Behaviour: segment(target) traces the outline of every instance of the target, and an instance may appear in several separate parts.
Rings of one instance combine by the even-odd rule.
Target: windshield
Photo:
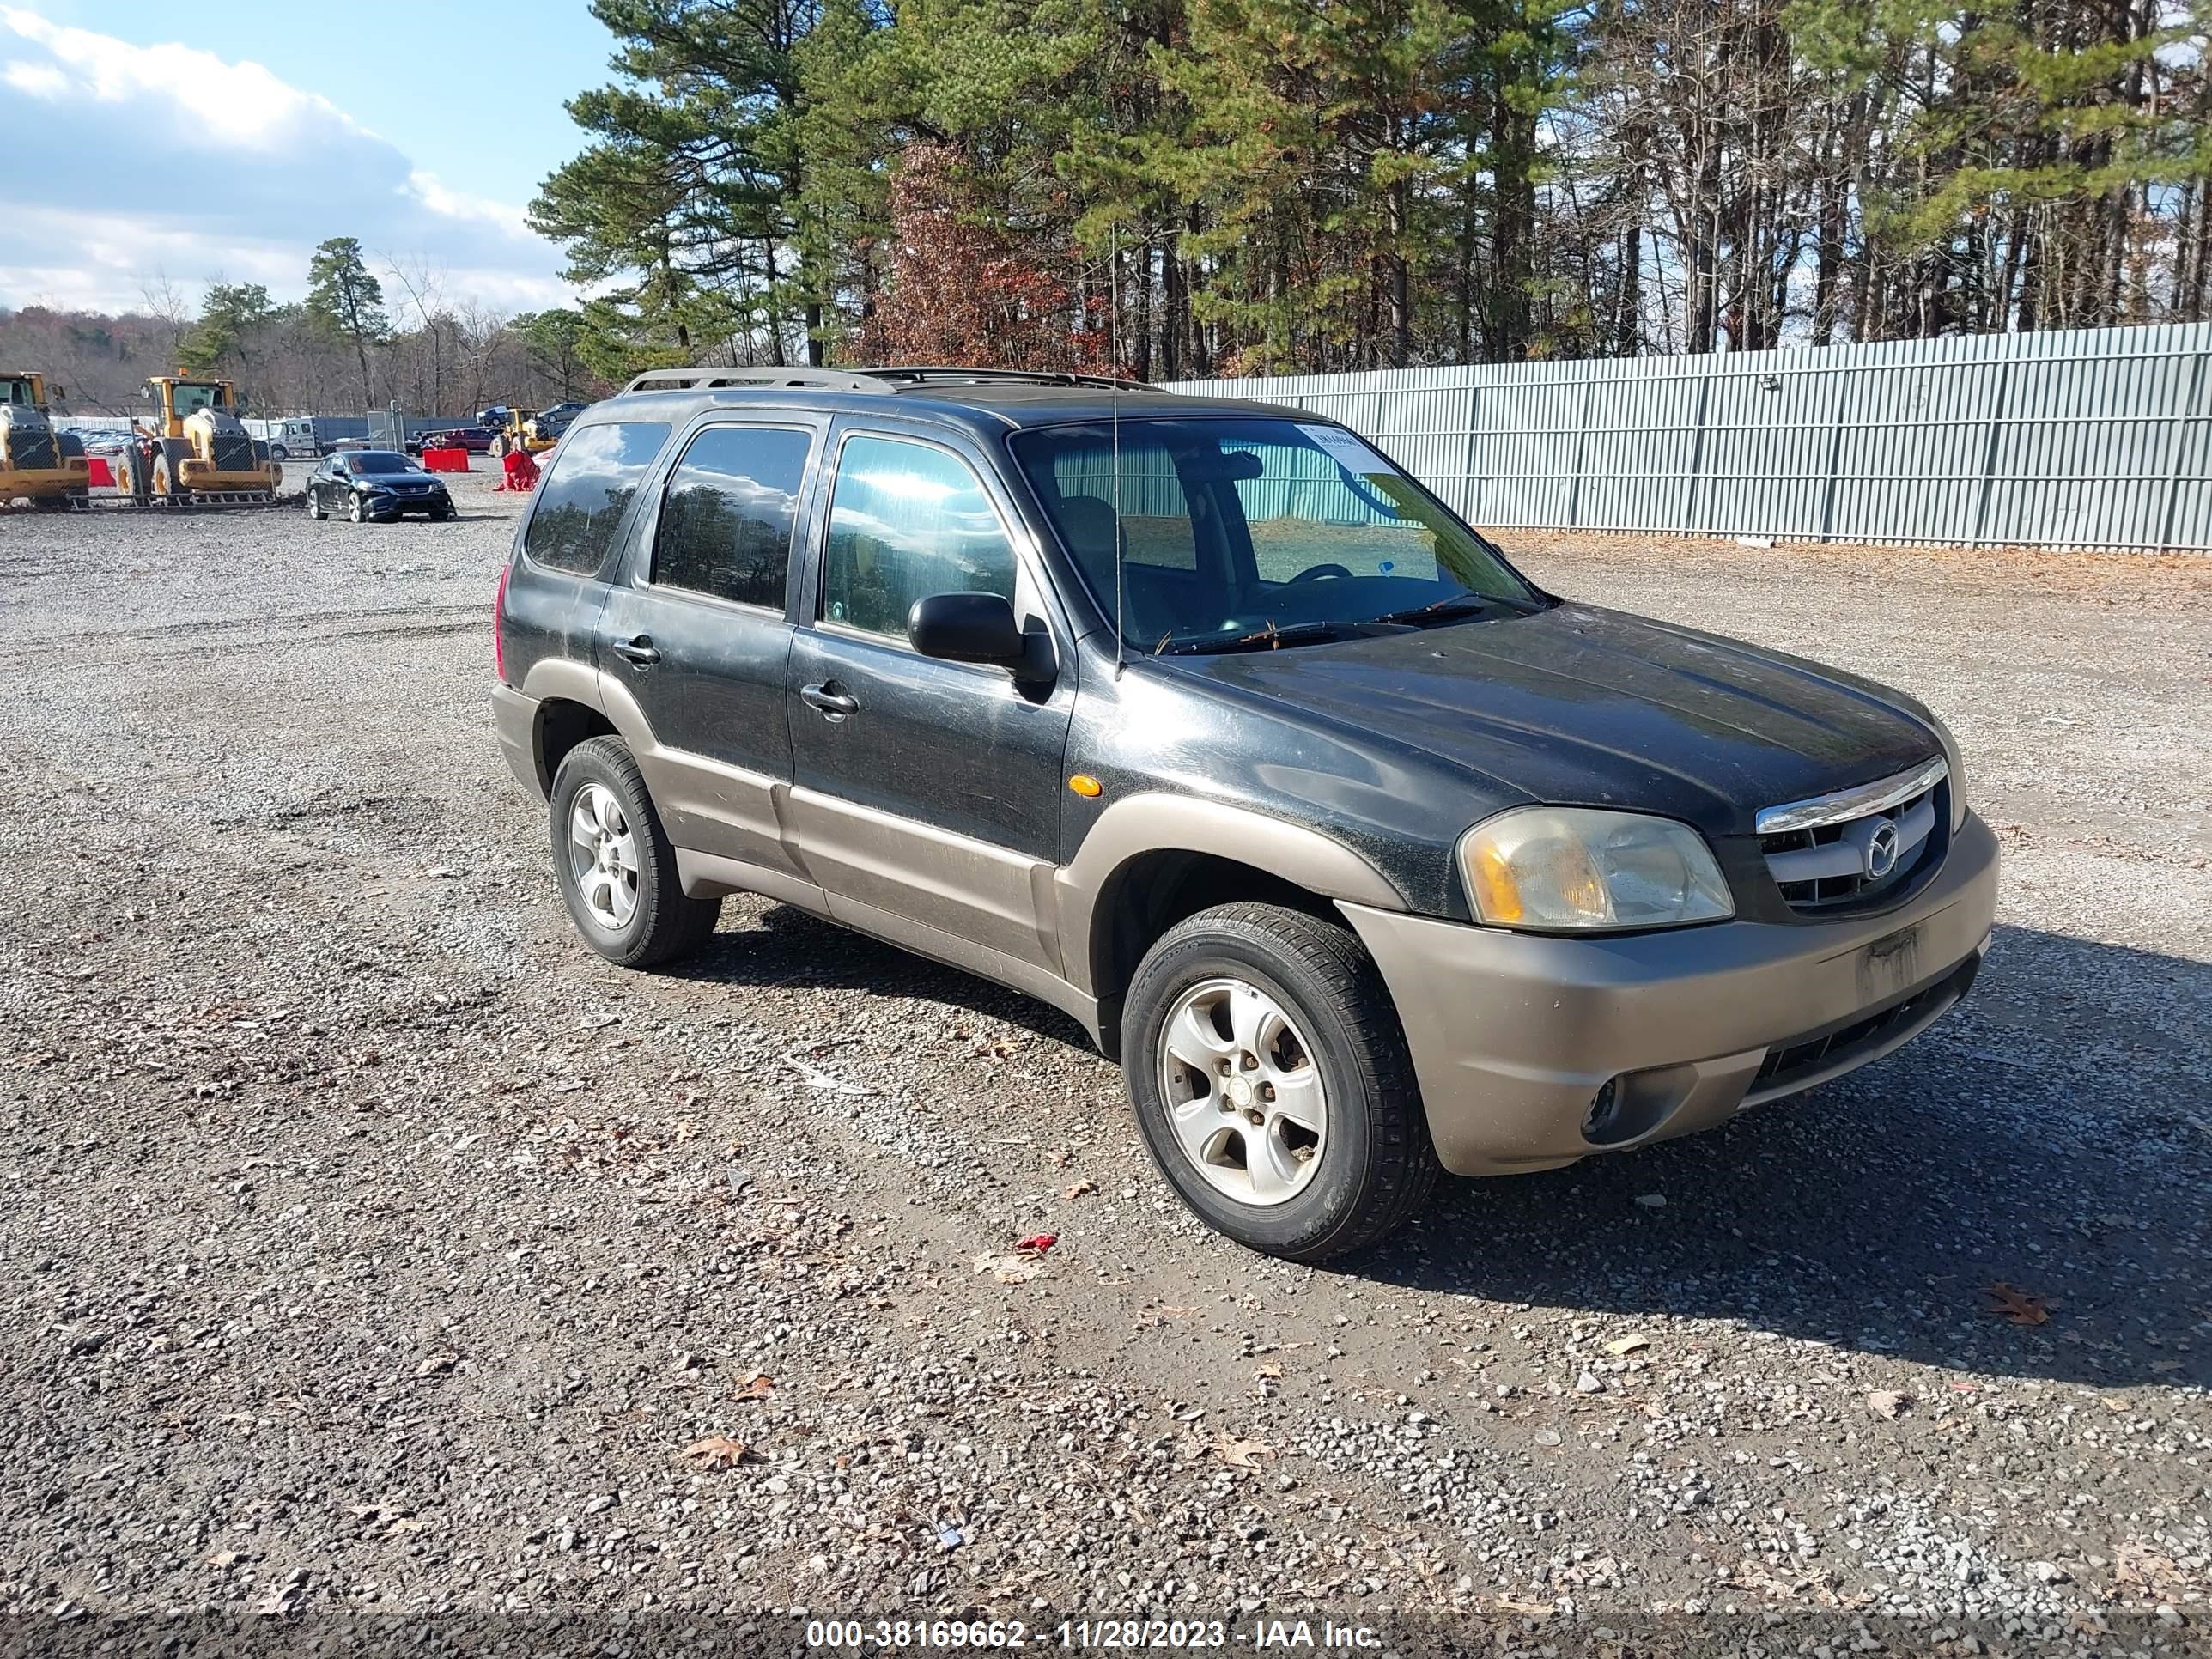
[[[346,465],[352,473],[358,475],[398,473],[419,470],[410,458],[392,452],[361,452],[346,458]]]
[[[27,378],[0,378],[0,404],[27,405],[33,403],[31,383]]]
[[[227,399],[222,397],[221,386],[216,383],[178,382],[173,386],[173,393],[175,415],[181,419],[208,407],[227,407]]]
[[[1151,652],[1260,648],[1450,621],[1486,611],[1534,610],[1544,601],[1498,555],[1364,441],[1342,428],[1282,418],[1127,418],[1120,423],[1118,448],[1123,637],[1132,647]],[[1018,459],[1105,614],[1115,615],[1116,441],[1112,426],[1100,423],[1032,430],[1012,440]]]

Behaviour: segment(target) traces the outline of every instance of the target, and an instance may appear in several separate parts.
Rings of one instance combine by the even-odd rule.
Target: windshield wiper
[[[1279,628],[1271,623],[1267,628],[1241,635],[1220,635],[1164,642],[1154,654],[1201,654],[1221,653],[1253,649],[1271,649],[1329,639],[1364,636],[1369,623],[1334,620],[1299,622]]]
[[[1462,593],[1447,596],[1424,605],[1384,615],[1375,619],[1380,623],[1421,624],[1445,620],[1504,605],[1508,603],[1498,598],[1472,593]]]

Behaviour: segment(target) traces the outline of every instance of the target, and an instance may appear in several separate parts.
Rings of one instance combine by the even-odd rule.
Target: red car
[[[483,427],[468,427],[440,433],[428,434],[408,441],[409,452],[419,454],[424,449],[440,447],[459,447],[473,453],[489,453],[496,434],[490,428]]]

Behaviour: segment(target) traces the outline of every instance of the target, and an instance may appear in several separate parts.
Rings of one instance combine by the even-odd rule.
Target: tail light
[[[500,573],[495,596],[494,615],[494,639],[495,674],[503,684],[507,679],[504,659],[504,605],[511,566],[503,565]]]

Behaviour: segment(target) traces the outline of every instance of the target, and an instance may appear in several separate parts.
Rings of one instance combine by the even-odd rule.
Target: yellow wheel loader
[[[57,431],[52,425],[49,399],[65,396],[61,386],[49,387],[42,374],[0,372],[0,508],[27,496],[39,510],[64,511],[87,502],[89,470],[81,438]]]
[[[240,422],[234,388],[231,381],[179,377],[152,378],[140,390],[155,410],[153,427],[134,427],[135,441],[123,450],[117,484],[125,496],[142,502],[200,506],[270,505],[282,482],[282,466],[270,459],[267,441],[253,438]]]
[[[501,429],[507,441],[503,453],[510,453],[518,447],[533,455],[550,450],[556,444],[559,436],[541,434],[535,411],[519,409],[509,410],[506,426]]]

